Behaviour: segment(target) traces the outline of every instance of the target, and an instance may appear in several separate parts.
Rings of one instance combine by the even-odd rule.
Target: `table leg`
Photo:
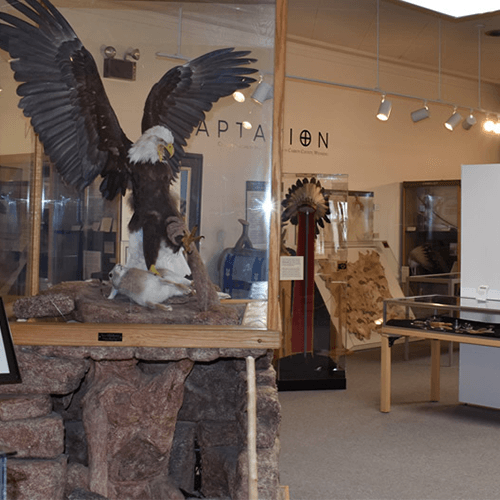
[[[380,400],[380,412],[390,412],[391,396],[391,349],[389,346],[389,337],[385,335],[381,335],[381,377]]]
[[[440,397],[440,344],[440,340],[431,339],[431,389],[430,400],[434,402],[439,401]]]

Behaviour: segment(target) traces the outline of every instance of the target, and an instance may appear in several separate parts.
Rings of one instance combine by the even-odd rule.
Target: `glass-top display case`
[[[424,330],[461,335],[469,335],[496,338],[500,338],[500,306],[497,301],[465,301],[458,296],[438,295],[427,295],[384,300],[384,327],[391,327],[391,332],[397,332],[397,328]]]
[[[402,244],[401,248],[402,276],[403,284],[406,276],[459,272],[460,256],[459,245],[460,199],[460,180],[445,180],[441,181],[402,182]]]
[[[0,69],[3,90],[0,102],[0,232],[2,236],[0,290],[6,302],[50,291],[80,296],[89,294],[77,292],[66,283],[94,286],[91,292],[105,309],[94,318],[81,311],[63,315],[66,320],[81,322],[187,325],[228,325],[240,328],[245,324],[245,305],[259,299],[261,318],[251,324],[262,330],[278,330],[277,299],[268,300],[277,288],[277,253],[271,254],[272,240],[279,241],[277,214],[274,208],[279,197],[276,171],[281,167],[281,153],[273,143],[274,127],[279,127],[283,117],[274,115],[275,103],[282,100],[284,68],[275,64],[276,53],[282,55],[284,34],[276,12],[283,16],[283,1],[229,2],[194,1],[138,2],[78,0],[73,2],[54,0],[54,4],[78,36],[95,61],[97,73],[87,77],[101,81],[110,103],[101,115],[114,113],[128,150],[117,167],[131,172],[114,197],[109,196],[111,181],[107,176],[110,163],[95,161],[104,140],[90,154],[93,138],[86,134],[87,147],[67,139],[70,121],[57,121],[60,114],[69,120],[54,93],[47,97],[45,104],[20,111],[17,86],[30,76],[13,76],[23,61],[15,63],[13,55],[0,48]],[[250,274],[249,283],[258,282],[258,295],[238,294],[233,288],[224,295],[218,290],[225,268],[219,264],[226,248],[233,248],[243,232],[240,220],[248,221],[253,250],[260,260],[259,277]],[[168,152],[175,179],[147,178],[151,171],[132,170],[141,150],[134,149],[146,127],[161,124],[172,128],[173,150]],[[196,58],[217,51],[213,73],[227,71],[221,79],[211,73],[209,85],[181,96],[171,92],[167,105],[151,89],[170,75],[187,70]],[[157,184],[163,191],[174,216],[157,229],[142,220],[140,225],[129,222],[155,197],[146,195],[139,201],[137,182],[147,190]],[[73,147],[80,147],[79,156],[96,162],[101,175],[82,190],[82,182],[69,180],[64,171],[74,166],[64,163]],[[81,100],[71,112],[86,127],[96,113]],[[26,20],[25,16],[6,1],[0,0],[0,10]],[[150,248],[157,246],[153,231],[161,233],[160,251],[153,265]],[[207,303],[232,311],[206,317]],[[34,113],[43,125],[34,134],[29,115]],[[55,155],[53,143],[67,143],[67,153]],[[54,123],[43,113],[52,106],[54,98]],[[140,297],[142,289],[153,290],[154,299]],[[209,86],[228,85],[219,94]],[[154,207],[148,208],[151,220],[155,217]],[[74,71],[72,84],[81,81]],[[72,93],[61,83],[61,93]],[[184,311],[191,303],[195,314]],[[35,15],[27,21],[36,26]],[[227,90],[235,79],[237,88]],[[202,100],[199,110],[192,102]],[[167,246],[173,256],[162,253]],[[63,105],[72,106],[69,98]]]
[[[325,389],[342,389],[346,387],[345,370],[346,334],[347,265],[348,175],[336,175],[284,174],[282,184],[282,233],[280,283],[280,303],[283,320],[283,334],[282,345],[277,362],[278,386],[280,390]]]

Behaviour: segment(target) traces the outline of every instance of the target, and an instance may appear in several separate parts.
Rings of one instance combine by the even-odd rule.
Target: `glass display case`
[[[405,282],[405,276],[459,272],[460,256],[459,245],[460,197],[460,180],[447,180],[443,181],[403,182],[402,187],[402,254],[401,258],[402,266],[402,281]],[[416,291],[410,293],[416,296]]]
[[[104,87],[124,134],[133,142],[139,138],[145,101],[152,87],[169,71],[208,52],[228,47],[247,52],[252,60],[244,65],[256,70],[249,85],[242,88],[240,97],[224,96],[208,107],[188,135],[185,161],[180,160],[180,173],[170,190],[185,227],[184,236],[191,235],[196,241],[197,263],[178,268],[184,279],[193,280],[193,265],[207,277],[207,284],[222,282],[220,261],[225,249],[233,247],[242,233],[239,220],[250,220],[250,230],[261,264],[258,296],[261,318],[251,324],[258,330],[277,331],[280,325],[277,311],[279,224],[273,202],[281,197],[278,193],[282,151],[273,140],[274,130],[278,130],[283,116],[274,109],[282,109],[284,70],[283,2],[214,2],[196,1],[131,3],[112,0],[98,8],[93,0],[79,0],[70,4],[56,0],[55,4],[95,59]],[[3,91],[0,106],[0,227],[3,242],[1,252],[1,293],[8,301],[58,288],[66,283],[94,281],[106,311],[96,322],[149,324],[154,323],[164,325],[206,324],[208,329],[218,325],[229,325],[245,330],[245,305],[257,299],[232,293],[218,298],[222,308],[234,307],[229,323],[224,315],[205,320],[197,313],[191,318],[175,313],[181,299],[165,302],[166,308],[148,308],[114,285],[109,276],[116,265],[127,266],[137,243],[128,226],[133,213],[128,202],[130,191],[107,202],[100,194],[100,176],[82,192],[66,184],[44,152],[43,147],[18,106],[17,86],[5,52],[0,61]],[[109,72],[108,53],[102,48],[113,48],[120,63],[134,62],[132,75]],[[195,302],[200,296],[191,283],[180,298]],[[274,98],[270,93],[252,98],[262,83],[274,88]],[[10,4],[0,0],[0,10],[20,16]],[[109,305],[123,304],[125,313],[114,314]],[[76,315],[68,319],[91,324],[92,319]],[[136,319],[128,318],[137,307],[144,309]],[[139,49],[132,56],[127,51],[132,47]],[[174,285],[181,291],[184,282]],[[252,335],[256,343],[260,334]]]
[[[439,295],[460,296],[460,273],[455,272],[453,273],[434,274],[409,276],[406,278],[405,289],[405,296],[428,295]]]
[[[322,174],[314,176],[307,174],[284,174],[283,179],[281,269],[280,297],[283,322],[283,335],[282,346],[277,360],[278,386],[279,390],[330,389],[342,389],[346,387],[345,368],[347,276],[347,228],[348,176]]]
[[[384,330],[388,333],[397,333],[397,328],[406,329],[423,330],[437,333],[441,332],[452,335],[446,340],[453,340],[453,335],[472,336],[500,339],[500,309],[494,308],[493,303],[472,301],[468,304],[464,304],[460,297],[443,295],[428,295],[396,299],[384,300]]]
[[[348,191],[348,218],[349,222],[348,226],[347,237],[349,244],[353,243],[370,242],[374,239],[374,212],[375,208],[374,197],[374,193],[366,191]]]

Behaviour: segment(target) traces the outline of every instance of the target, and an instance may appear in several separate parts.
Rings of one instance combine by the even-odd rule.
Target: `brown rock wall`
[[[16,457],[21,458],[29,457],[32,458],[56,458],[64,452],[64,428],[62,418],[55,413],[49,416],[31,419],[16,420],[3,422],[0,426],[0,442],[4,445],[16,451]]]
[[[64,500],[65,496],[64,493],[67,459],[65,456],[61,456],[53,460],[44,460],[34,459],[30,460],[8,459],[7,486],[7,499],[12,500]]]
[[[52,410],[52,402],[50,396],[46,394],[42,395],[29,396],[25,395],[6,395],[0,396],[0,420],[5,421],[16,420],[26,418],[36,418],[50,414]]]

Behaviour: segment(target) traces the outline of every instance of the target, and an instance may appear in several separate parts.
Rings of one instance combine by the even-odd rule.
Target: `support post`
[[[381,377],[380,400],[380,411],[386,413],[390,412],[391,396],[391,349],[389,345],[389,337],[386,335],[381,335]]]
[[[430,400],[434,402],[439,401],[440,397],[440,340],[432,339],[431,342],[431,387]]]

